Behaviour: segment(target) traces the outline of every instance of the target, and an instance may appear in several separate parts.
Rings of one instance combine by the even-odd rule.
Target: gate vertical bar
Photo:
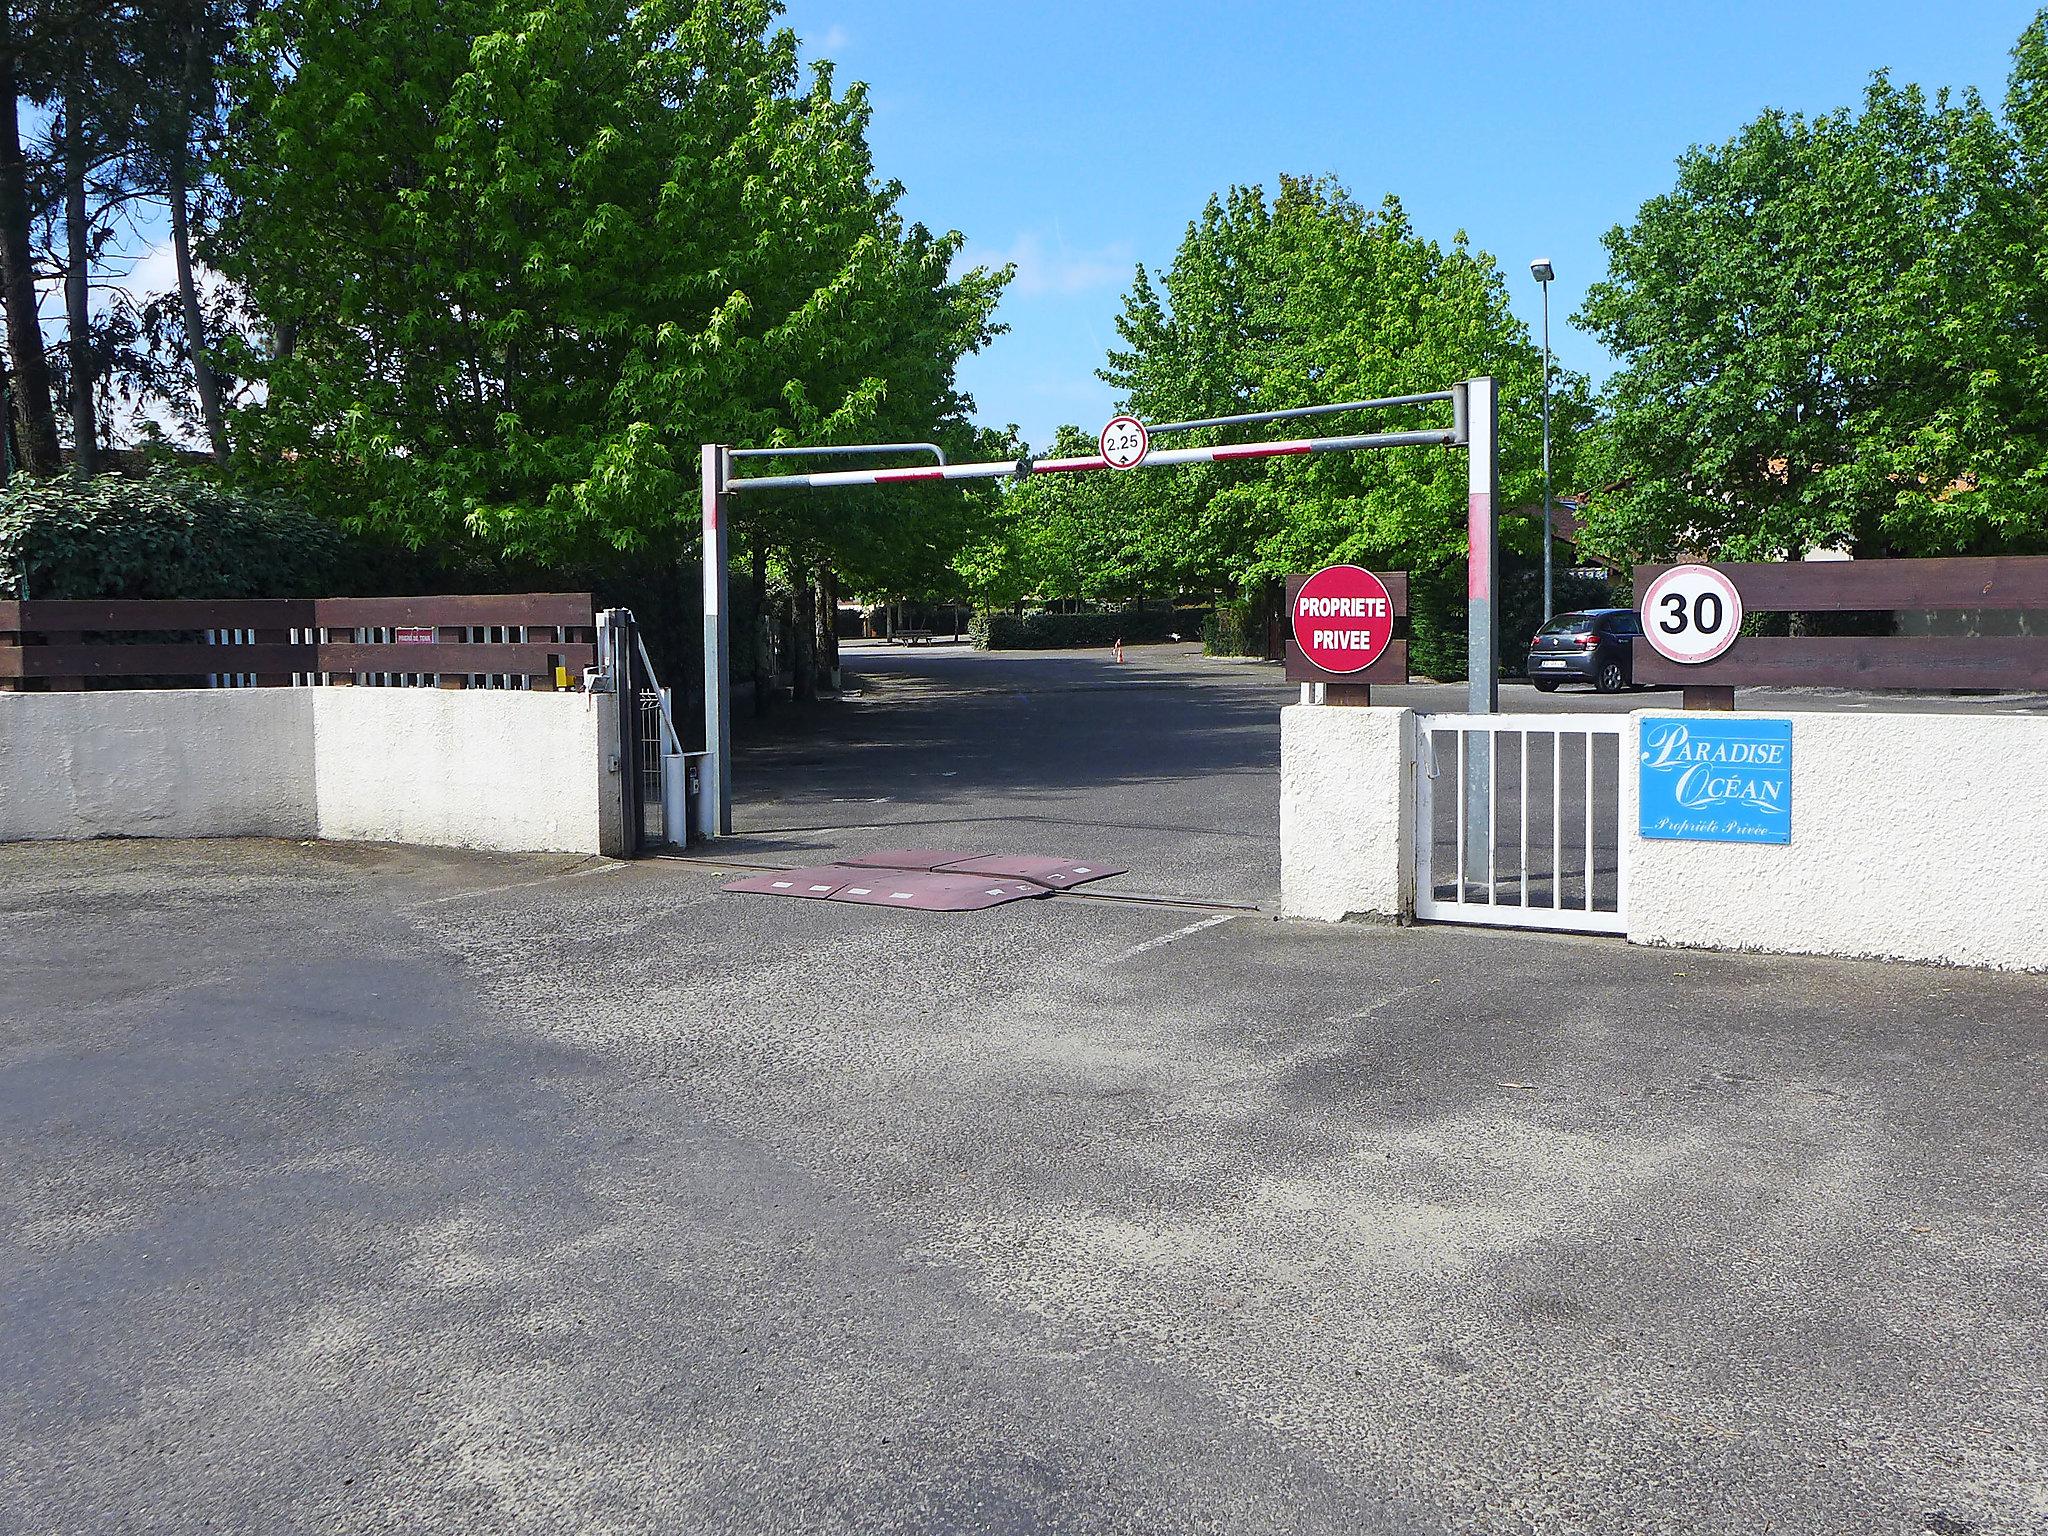
[[[1594,734],[1590,731],[1585,734],[1585,837],[1586,841],[1584,910],[1590,912],[1595,909],[1594,891],[1595,877],[1595,789]]]
[[[1519,806],[1520,812],[1520,904],[1526,910],[1530,904],[1529,867],[1529,733],[1525,728],[1520,734],[1520,754],[1521,758]]]
[[[1497,821],[1497,785],[1494,778],[1493,767],[1498,734],[1489,728],[1480,738],[1486,743],[1487,780],[1486,785],[1487,810],[1485,863],[1487,884],[1487,904],[1492,905],[1497,903],[1496,851],[1498,842]]]
[[[1552,826],[1553,834],[1552,862],[1550,868],[1552,884],[1550,907],[1554,910],[1562,909],[1562,743],[1563,731],[1559,728],[1552,728],[1553,752],[1552,776],[1553,802]]]
[[[1462,903],[1465,899],[1466,875],[1465,857],[1469,779],[1468,766],[1467,731],[1460,727],[1455,732],[1458,781],[1455,814],[1456,855],[1455,860],[1457,900]]]
[[[703,641],[705,753],[700,770],[698,830],[707,839],[732,832],[728,576],[728,451],[724,445],[708,444],[702,447],[703,571]]]
[[[1496,509],[1498,484],[1497,383],[1492,377],[1479,377],[1453,385],[1454,415],[1468,453],[1468,711],[1476,716],[1498,713],[1498,566]],[[1468,826],[1476,833],[1483,807],[1489,832],[1493,822],[1493,737],[1482,732],[1468,758],[1466,794],[1474,799]],[[1491,879],[1492,846],[1482,854],[1475,844],[1461,847],[1461,870],[1477,880],[1482,868]]]

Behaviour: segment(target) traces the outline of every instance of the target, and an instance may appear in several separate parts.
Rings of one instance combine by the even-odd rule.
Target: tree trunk
[[[790,571],[795,601],[793,628],[793,698],[800,702],[817,698],[816,613],[816,592],[808,563],[793,560]]]
[[[97,466],[98,440],[94,392],[97,372],[93,356],[89,308],[90,251],[86,187],[86,149],[82,119],[82,87],[75,79],[63,108],[63,155],[64,215],[67,248],[64,280],[69,371],[69,412],[72,430],[74,475],[89,478]]]
[[[820,569],[816,581],[818,673],[822,685],[835,693],[839,687],[840,664],[837,633],[838,593],[836,574],[828,567]]]
[[[211,454],[217,464],[226,465],[228,446],[217,380],[208,358],[204,324],[191,257],[188,220],[188,133],[181,131],[170,152],[168,193],[177,281],[194,387],[199,399]]]
[[[12,399],[19,423],[18,437],[23,468],[36,475],[56,474],[61,466],[50,378],[38,314],[31,243],[31,214],[26,184],[26,164],[20,141],[12,6],[0,5],[0,285],[4,287]]]
[[[753,654],[754,710],[756,717],[764,717],[769,713],[776,682],[773,641],[774,626],[768,603],[768,560],[765,540],[757,533],[751,542],[751,588],[755,643]]]

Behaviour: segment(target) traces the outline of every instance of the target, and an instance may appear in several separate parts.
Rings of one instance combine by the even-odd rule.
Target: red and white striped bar
[[[809,489],[994,478],[1021,478],[1025,475],[1075,472],[1109,468],[1105,460],[1098,455],[1075,458],[1001,461],[877,470],[835,471],[793,475],[729,479],[726,488],[731,491],[804,488]],[[1402,432],[1156,450],[1147,455],[1139,467],[1163,467],[1208,462],[1224,462],[1398,446],[1459,446],[1460,439],[1454,429],[1439,428]]]

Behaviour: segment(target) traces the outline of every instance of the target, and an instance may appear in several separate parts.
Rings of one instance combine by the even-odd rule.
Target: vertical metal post
[[[1473,714],[1497,713],[1499,664],[1497,510],[1498,478],[1497,381],[1485,376],[1454,386],[1465,398],[1464,414],[1468,459],[1468,708]]]
[[[1497,499],[1498,481],[1497,386],[1493,377],[1481,377],[1454,385],[1454,412],[1468,452],[1468,712],[1489,715],[1498,712],[1498,603]],[[1493,740],[1490,732],[1476,732],[1465,766],[1465,795],[1471,807],[1462,844],[1461,862],[1464,878],[1488,881],[1488,899],[1492,900]],[[1482,847],[1477,839],[1481,828],[1487,829],[1488,843]]]
[[[634,673],[633,637],[629,610],[607,609],[598,616],[598,659],[613,693],[612,703],[618,719],[620,799],[624,821],[626,857],[637,857],[645,842],[638,688]]]
[[[728,457],[725,445],[709,444],[702,446],[703,583],[703,642],[705,753],[700,771],[699,831],[706,838],[730,834],[732,827],[730,704],[730,640],[728,600]]]
[[[1553,579],[1553,507],[1550,424],[1550,394],[1551,358],[1548,292],[1550,280],[1541,281],[1543,326],[1542,422],[1542,461],[1544,484],[1542,591],[1542,611],[1544,623],[1548,623],[1554,614]]]

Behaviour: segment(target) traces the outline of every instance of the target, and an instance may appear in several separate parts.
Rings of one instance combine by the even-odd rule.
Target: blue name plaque
[[[1775,844],[1789,844],[1791,833],[1791,724],[1790,720],[1692,718],[1643,720],[1640,731],[1639,830],[1643,838]]]

